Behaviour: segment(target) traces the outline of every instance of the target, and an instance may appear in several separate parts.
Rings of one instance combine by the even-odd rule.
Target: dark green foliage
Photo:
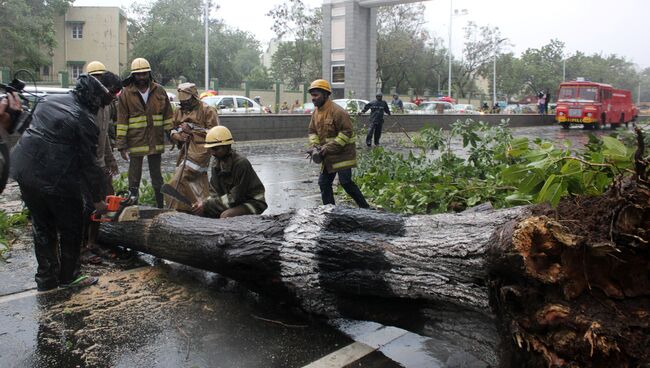
[[[62,16],[73,1],[69,0],[2,0],[0,4],[0,32],[2,36],[0,40],[0,66],[7,66],[14,71],[21,68],[32,70],[37,69],[41,66],[50,64],[50,54],[56,46],[54,27],[54,19],[58,16]]]

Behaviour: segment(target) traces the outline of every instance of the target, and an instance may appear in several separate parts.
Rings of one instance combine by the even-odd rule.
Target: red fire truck
[[[580,78],[575,81],[561,83],[557,95],[556,120],[564,129],[568,129],[572,124],[582,124],[584,128],[598,129],[605,128],[609,123],[612,129],[635,120],[638,114],[638,110],[633,103],[630,90],[614,89],[611,85],[586,81]]]

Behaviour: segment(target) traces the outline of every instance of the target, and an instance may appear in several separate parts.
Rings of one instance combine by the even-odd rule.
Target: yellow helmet
[[[224,126],[215,126],[209,130],[207,134],[205,139],[205,143],[204,147],[209,148],[219,146],[231,145],[231,144],[235,143],[233,139],[232,135],[229,129]]]
[[[310,91],[314,89],[321,89],[326,91],[330,93],[332,92],[329,82],[323,79],[318,79],[313,81],[309,87],[308,91]]]
[[[92,61],[87,65],[86,69],[86,73],[92,75],[99,74],[103,74],[106,72],[106,68],[104,64],[99,61]]]
[[[137,58],[132,61],[131,68],[131,73],[137,73],[151,71],[151,68],[149,63],[146,59],[142,58]]]

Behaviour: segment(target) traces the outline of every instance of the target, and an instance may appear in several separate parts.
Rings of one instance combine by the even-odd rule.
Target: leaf
[[[562,167],[560,171],[562,174],[566,175],[570,175],[579,173],[583,172],[581,163],[579,161],[571,159],[568,159]]]
[[[543,187],[542,188],[538,194],[537,198],[537,202],[541,202],[545,201],[547,197],[547,193],[549,189],[555,180],[556,176],[555,174],[551,174],[546,180]]]
[[[603,137],[602,138],[605,146],[610,155],[620,156],[625,157],[627,156],[627,148],[622,142],[615,138],[607,136]]]
[[[543,177],[536,173],[532,173],[527,175],[523,181],[518,185],[518,188],[521,193],[533,194],[537,188],[543,181]]]

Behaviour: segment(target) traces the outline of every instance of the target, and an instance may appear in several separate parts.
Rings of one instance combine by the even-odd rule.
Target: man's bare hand
[[[119,150],[121,156],[125,161],[129,161],[129,155],[127,150],[126,149],[123,149]]]
[[[200,200],[199,201],[192,205],[192,206],[191,210],[194,215],[202,216],[204,212],[204,202]]]

